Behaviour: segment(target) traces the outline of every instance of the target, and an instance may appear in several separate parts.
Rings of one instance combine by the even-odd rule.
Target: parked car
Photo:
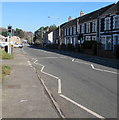
[[[22,48],[24,46],[21,44],[14,44],[14,48]]]

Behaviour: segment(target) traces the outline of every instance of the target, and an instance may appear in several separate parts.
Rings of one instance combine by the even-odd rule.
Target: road
[[[87,61],[88,59],[92,59],[93,58],[88,58],[84,61],[83,57],[79,59],[68,56],[54,52],[38,49],[26,46],[25,46],[23,50],[28,55],[31,60],[32,64],[34,64],[34,67],[39,71],[39,75],[43,80],[49,90],[59,105],[60,108],[65,116],[69,118],[73,117],[74,118],[116,118],[117,116],[117,74],[118,76],[117,69],[106,66],[103,65],[101,60],[97,61],[101,64],[97,64],[93,62]]]

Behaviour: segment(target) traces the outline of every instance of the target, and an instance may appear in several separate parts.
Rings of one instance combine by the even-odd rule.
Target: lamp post
[[[59,29],[59,39],[61,45],[60,37],[61,39],[61,35],[60,24],[60,17],[50,16],[47,17],[50,18],[58,19]]]

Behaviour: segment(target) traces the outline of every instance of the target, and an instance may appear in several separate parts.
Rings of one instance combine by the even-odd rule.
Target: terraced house
[[[119,2],[112,4],[95,11],[87,14],[85,15],[81,10],[80,17],[77,18],[72,20],[71,16],[70,18],[69,16],[68,22],[62,25],[61,30],[63,31],[62,36],[62,40],[61,38],[60,42],[66,44],[71,44],[74,46],[76,46],[76,44],[83,44],[85,40],[86,41],[97,41],[97,43],[101,43],[102,45],[100,48],[100,50],[96,50],[96,55],[103,56],[107,55],[107,57],[111,56],[112,57],[116,57],[116,53],[113,52],[118,50],[116,48],[118,44],[119,46]],[[99,47],[96,48],[99,49]]]
[[[77,18],[73,20],[71,19],[73,18],[69,17],[68,20],[69,21],[62,26],[62,30],[65,32],[61,34],[63,34],[62,38],[62,42],[67,45],[68,44],[72,44],[74,46],[78,43],[77,30]]]
[[[105,7],[90,13],[79,17],[78,19],[79,21],[78,26],[78,30],[79,40],[88,41],[92,40],[96,41],[98,36],[98,29],[97,31],[98,27],[98,17],[102,14],[109,8],[111,8],[109,7],[113,5],[108,5],[110,6]]]
[[[106,11],[100,16],[99,21],[100,25],[99,23],[99,31],[100,41],[102,44],[102,50],[106,50],[104,51],[103,52],[103,56],[105,56],[105,54],[109,56],[115,56],[115,50],[116,52],[118,51],[119,53],[117,46],[118,44],[119,46],[119,2],[118,2],[114,4]]]

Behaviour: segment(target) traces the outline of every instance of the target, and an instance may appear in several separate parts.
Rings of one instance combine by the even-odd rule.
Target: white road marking
[[[62,93],[61,88],[61,81],[58,77],[43,71],[45,67],[44,65],[40,64],[38,65],[42,66],[41,71],[43,73],[57,79],[58,81],[58,95],[59,93],[61,97],[74,104],[87,112],[97,117],[97,118],[104,119],[106,119],[104,117],[89,109],[78,103],[67,97],[62,94],[60,93]],[[91,65],[92,69],[96,69],[98,68],[94,68],[93,64],[89,64],[89,63],[74,61],[76,60],[72,59],[73,62],[83,63],[84,64]],[[41,80],[42,82],[47,90],[48,90],[45,84],[41,78]],[[38,64],[37,61],[39,60],[35,60],[34,64]]]
[[[31,62],[29,61],[27,61],[29,66],[32,67]]]
[[[58,79],[58,93],[61,94],[61,81],[62,80]]]
[[[67,58],[65,57],[42,57],[38,59],[44,59],[55,58]]]
[[[85,62],[75,61],[75,59],[72,59],[72,62],[82,63],[83,64],[90,65],[90,63]]]
[[[44,65],[40,64],[38,65],[42,66],[41,71],[41,73],[45,74],[54,78],[58,80],[58,93],[61,93],[61,79],[60,81],[59,77],[53,75],[43,71],[45,67]],[[35,60],[34,64],[38,64],[37,61],[39,60]]]
[[[119,74],[119,73],[112,71],[101,69],[95,68],[93,64],[91,64],[92,69],[96,70],[97,71],[108,72],[114,74]]]
[[[98,114],[87,108],[76,102],[65,96],[61,94],[60,95],[61,97],[72,103],[86,111],[91,114],[97,117],[97,118],[106,119],[104,117]]]
[[[74,62],[74,59],[72,59],[72,62]]]
[[[83,64],[90,65],[92,69],[97,71],[106,72],[114,74],[119,74],[119,73],[116,72],[103,69],[95,68],[94,65],[86,62],[74,61],[76,60],[72,59],[72,62],[82,63]]]
[[[39,74],[38,76],[40,79],[40,80],[42,83],[50,98],[55,106],[59,113],[62,118],[66,118],[65,117],[62,113],[57,102],[55,101],[47,87],[44,82],[43,79],[40,78]]]
[[[27,102],[29,100],[20,100],[20,102]]]
[[[39,60],[35,60],[34,64],[38,64],[36,62]]]

